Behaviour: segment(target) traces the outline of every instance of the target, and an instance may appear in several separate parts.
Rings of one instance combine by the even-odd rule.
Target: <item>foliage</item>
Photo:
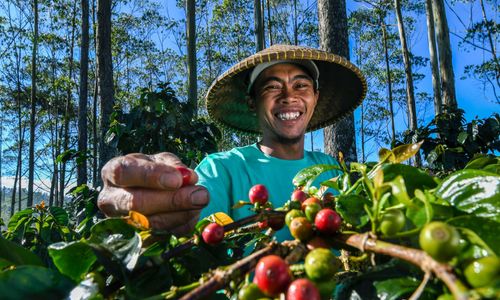
[[[198,163],[207,153],[216,152],[216,139],[221,137],[217,127],[202,119],[189,120],[186,116],[191,108],[187,103],[180,102],[176,97],[174,92],[168,83],[160,86],[156,91],[149,91],[144,89],[137,104],[132,107],[128,114],[118,107],[112,115],[112,121],[106,137],[106,142],[113,144],[124,154],[138,152],[149,154],[160,152],[171,152],[179,156],[181,160],[187,163]]]
[[[491,117],[483,119],[477,119],[467,123],[463,117],[464,111],[460,109],[452,110],[448,110],[437,116],[425,126],[420,127],[416,132],[406,132],[404,138],[406,142],[413,140],[423,140],[422,149],[430,169],[437,171],[451,171],[464,168],[468,162],[477,154],[495,153],[496,151],[500,151],[500,114],[493,114]]]
[[[380,149],[378,163],[351,163],[349,168],[341,160],[340,167],[345,173],[316,187],[310,185],[321,173],[339,166],[318,165],[303,169],[294,179],[293,184],[321,200],[326,188],[336,188],[338,192],[333,203],[320,200],[321,205],[332,207],[342,216],[343,222],[340,234],[321,234],[313,227],[315,236],[350,252],[350,256],[341,255],[350,268],[323,282],[337,284],[336,299],[346,299],[355,296],[361,299],[397,299],[411,295],[421,283],[422,271],[404,261],[420,253],[417,236],[422,228],[434,220],[445,222],[457,229],[461,237],[460,253],[446,264],[459,280],[456,286],[445,285],[439,280],[433,280],[424,285],[420,295],[420,299],[434,299],[450,288],[460,296],[495,298],[500,292],[497,281],[486,287],[474,288],[467,284],[462,271],[471,261],[480,257],[498,257],[500,246],[496,237],[500,229],[499,211],[500,175],[486,170],[497,170],[500,166],[499,158],[486,161],[481,158],[471,161],[465,169],[454,172],[444,179],[439,179],[417,168],[402,164],[419,150],[421,143],[398,146],[392,150]],[[225,290],[226,295],[214,294],[216,298],[234,295],[248,282],[243,274],[257,262],[250,258],[272,248],[272,230],[263,231],[256,223],[265,219],[271,222],[273,214],[278,215],[301,204],[290,199],[284,206],[271,211],[272,203],[240,203],[240,207],[249,206],[257,215],[233,222],[222,214],[201,220],[190,237],[180,237],[150,228],[146,219],[135,212],[124,218],[111,218],[95,222],[82,239],[74,233],[67,238],[48,241],[42,231],[36,231],[37,225],[30,227],[32,231],[22,231],[32,218],[31,224],[39,224],[44,219],[42,229],[50,224],[69,224],[67,213],[54,214],[52,208],[40,206],[18,213],[9,223],[9,228],[0,242],[0,289],[3,298],[35,297],[81,295],[85,298],[130,298],[173,299],[195,290],[202,297],[208,297],[208,284],[216,284]],[[82,186],[73,191],[79,210],[86,209],[86,217],[73,218],[76,228],[89,228],[94,209],[96,192]],[[298,241],[281,243],[279,252],[272,252],[287,257],[294,277],[305,277],[302,261],[306,254]],[[377,255],[373,258],[377,266],[371,265],[367,255],[345,244],[349,237],[358,236],[368,232],[367,238],[378,237],[367,244],[386,243],[371,250],[395,256],[391,259]],[[205,226],[215,220],[225,227],[226,234],[222,243],[215,245],[207,245],[200,236]],[[380,227],[386,213],[393,210],[403,211],[405,221],[401,230],[385,235]],[[40,260],[40,247],[34,247],[36,239],[43,240],[50,256]],[[389,251],[393,248],[402,246],[404,250]],[[352,182],[353,174],[358,174],[358,179]],[[28,284],[38,285],[32,290]],[[429,272],[422,262],[420,267]],[[29,277],[31,281],[21,280]]]

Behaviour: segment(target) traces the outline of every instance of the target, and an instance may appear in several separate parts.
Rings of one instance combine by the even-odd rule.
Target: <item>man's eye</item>
[[[278,85],[276,84],[270,84],[272,85],[267,85],[265,88],[265,90],[274,90],[282,88]]]

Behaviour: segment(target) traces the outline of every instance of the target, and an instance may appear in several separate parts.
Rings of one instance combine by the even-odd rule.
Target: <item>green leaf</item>
[[[4,271],[0,273],[0,288],[1,298],[5,300],[32,299],[62,299],[67,297],[69,292],[74,285],[70,279],[53,270],[38,266],[21,266],[11,270]]]
[[[459,210],[481,217],[490,218],[496,222],[500,222],[500,191],[500,176],[495,174],[478,170],[469,169],[458,171],[447,177],[436,189],[436,195],[448,202]]]
[[[407,192],[411,199],[413,198],[415,189],[425,190],[433,188],[437,186],[437,184],[434,178],[423,171],[417,168],[410,166],[402,164],[383,164],[382,169],[384,176],[384,182],[389,182],[395,179],[397,176],[401,176],[404,180]],[[371,178],[374,177],[375,173],[370,173],[369,177]]]
[[[63,226],[67,226],[69,221],[69,217],[67,212],[63,208],[55,206],[50,206],[49,208],[49,212],[50,212],[54,219],[59,225]]]
[[[336,210],[340,215],[344,221],[351,224],[357,228],[361,228],[369,222],[369,218],[368,214],[364,211],[364,205],[370,205],[369,201],[363,197],[359,195],[340,195],[336,202]]]
[[[387,162],[387,161],[392,162],[395,160],[395,156],[393,152],[390,149],[382,148],[379,151],[379,161],[380,163]]]
[[[375,281],[374,285],[376,289],[378,298],[388,300],[396,300],[404,298],[404,296],[413,294],[412,293],[416,290],[421,281],[414,278],[408,277],[402,277],[400,278],[393,278],[381,281]],[[436,290],[431,290],[430,287],[426,287],[425,291],[435,295],[439,292]]]
[[[307,190],[314,180],[322,173],[331,170],[341,170],[340,166],[336,165],[318,164],[303,169],[294,177],[292,181],[294,185],[299,187],[304,185],[306,190]]]
[[[392,153],[394,154],[394,163],[400,163],[414,156],[419,150],[424,141],[423,140],[419,142],[411,144],[401,145],[392,149]]]
[[[3,259],[9,262],[9,265],[17,265],[15,266],[24,265],[32,265],[43,266],[43,263],[39,257],[30,251],[19,245],[15,243],[0,237],[0,259]]]
[[[91,228],[91,236],[88,241],[90,246],[93,247],[98,258],[121,262],[121,265],[126,267],[128,270],[132,270],[135,266],[139,257],[142,244],[142,241],[139,235],[134,229],[133,227],[125,223],[122,219],[116,218],[110,218],[97,223]]]
[[[484,243],[493,251],[495,252],[497,256],[500,256],[500,239],[497,237],[500,232],[500,224],[490,219],[480,217],[476,216],[467,215],[465,216],[461,216],[448,220],[448,223],[459,228],[463,228],[468,229],[478,236],[481,240],[477,240],[473,235],[469,234],[467,235],[470,242],[479,246],[480,246]]]
[[[68,276],[77,282],[81,281],[92,265],[96,260],[96,258],[91,247],[83,242],[73,242],[71,243],[61,242],[53,244],[48,247],[48,252],[57,268],[61,273]]]
[[[27,220],[27,217],[33,214],[33,209],[31,208],[26,208],[26,209],[19,211],[12,216],[9,221],[8,226],[8,231],[14,232],[16,229],[20,224],[17,224],[22,222],[22,220]]]
[[[426,205],[425,203],[418,201],[413,201],[415,200],[412,201],[413,205],[408,207],[407,206],[406,216],[418,229],[427,223],[432,219],[432,210],[431,205]]]
[[[468,133],[464,131],[463,131],[461,132],[460,132],[457,138],[457,140],[460,144],[464,144],[468,137]]]
[[[481,170],[485,168],[486,166],[491,165],[500,164],[500,158],[486,155],[484,155],[475,158],[468,163],[467,164],[464,168],[465,169],[474,169]]]

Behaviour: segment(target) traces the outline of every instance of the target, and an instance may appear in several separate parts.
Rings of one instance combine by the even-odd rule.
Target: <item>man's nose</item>
[[[280,100],[283,103],[289,103],[296,102],[297,100],[293,87],[288,85],[285,85],[283,88],[282,96]]]

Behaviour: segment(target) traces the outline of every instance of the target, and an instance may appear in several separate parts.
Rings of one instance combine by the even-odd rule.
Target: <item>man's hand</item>
[[[190,175],[189,184],[184,186],[182,175],[177,167],[186,167],[176,156],[170,153],[161,153],[154,155],[130,154],[112,159],[102,168],[103,190],[99,193],[98,204],[99,208],[108,216],[127,215],[130,210],[139,212],[147,217],[152,227],[169,230],[177,234],[184,234],[193,229],[197,222],[202,208],[208,204],[209,198],[208,191],[203,187],[194,185],[198,179],[196,173],[189,169]]]

